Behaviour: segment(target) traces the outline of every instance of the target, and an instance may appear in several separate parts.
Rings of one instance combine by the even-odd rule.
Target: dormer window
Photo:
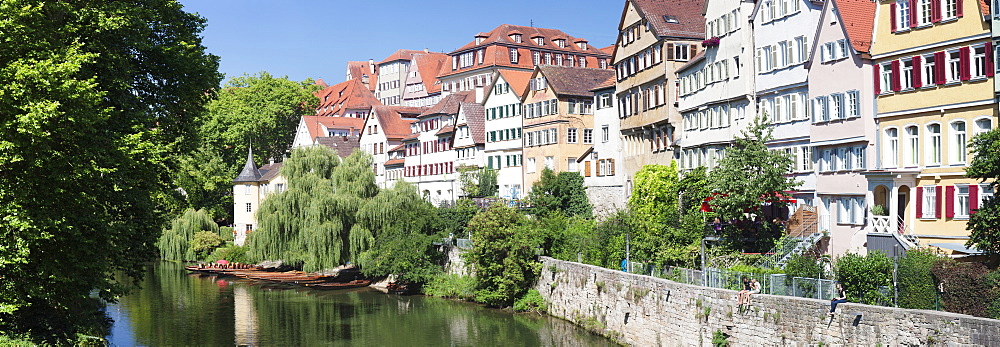
[[[481,44],[484,40],[484,38],[482,37],[476,37],[475,39],[476,45],[477,45]]]
[[[539,45],[543,45],[544,43],[544,37],[535,37],[534,39],[536,44]]]
[[[513,42],[518,43],[522,43],[522,41],[521,34],[511,34],[510,37]]]
[[[563,39],[555,39],[557,40],[553,40],[555,44],[561,48],[565,48],[566,46],[566,41]]]
[[[578,48],[582,50],[586,50],[587,48],[587,42],[583,41],[579,41],[581,42],[577,42]]]

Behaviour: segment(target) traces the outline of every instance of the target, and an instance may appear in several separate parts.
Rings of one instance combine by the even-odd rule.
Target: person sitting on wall
[[[837,296],[831,299],[831,305],[830,312],[827,314],[830,316],[834,315],[834,313],[838,304],[847,302],[847,298],[841,283],[836,283],[836,290]]]
[[[752,289],[751,282],[748,278],[744,276],[742,280],[743,289],[738,292],[738,308],[742,308],[742,306],[749,303],[749,297],[751,289]]]
[[[761,291],[761,286],[759,282],[755,279],[751,279],[750,286],[750,290],[746,295],[746,300],[745,305],[749,306],[751,301],[753,293],[754,294],[759,294]]]

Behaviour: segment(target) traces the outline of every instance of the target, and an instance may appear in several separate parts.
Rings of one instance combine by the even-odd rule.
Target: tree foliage
[[[899,258],[897,271],[898,287],[898,306],[903,308],[918,309],[934,309],[936,297],[936,282],[932,273],[933,265],[942,257],[930,251],[922,249],[912,249],[906,251],[905,256]]]
[[[194,237],[190,242],[190,249],[195,254],[198,259],[203,259],[207,257],[216,250],[216,249],[225,245],[225,241],[214,232],[204,231],[195,233]]]
[[[990,272],[982,263],[960,262],[942,257],[933,266],[931,270],[938,282],[942,283],[943,291],[940,298],[945,311],[971,315],[979,317],[987,317],[989,306],[997,296],[997,292],[988,284],[986,276]]]
[[[427,283],[442,271],[439,265],[444,255],[433,246],[433,242],[440,239],[435,228],[438,209],[421,198],[413,186],[404,182],[397,182],[392,189],[383,190],[362,205],[357,214],[359,229],[369,233],[363,236],[367,239],[358,261],[364,273],[374,276],[393,274],[406,281]]]
[[[199,232],[206,231],[218,234],[219,227],[204,210],[200,210],[188,209],[171,223],[171,229],[164,230],[156,244],[160,251],[160,259],[183,261],[194,260],[203,257],[197,255],[195,251],[191,248],[191,243]]]
[[[527,218],[516,210],[501,203],[495,203],[485,211],[476,215],[469,223],[469,227],[475,247],[465,255],[468,264],[472,265],[476,274],[476,301],[490,306],[499,307],[510,306],[516,298],[521,297],[534,282],[542,266],[537,260],[526,228]]]
[[[722,219],[734,222],[723,231],[731,240],[738,241],[742,239],[760,240],[760,246],[772,244],[773,240],[779,236],[773,226],[768,227],[769,221],[763,221],[763,227],[744,213],[748,212],[760,217],[762,204],[770,204],[780,206],[785,204],[775,195],[791,189],[800,183],[789,176],[795,163],[789,154],[769,149],[765,144],[773,138],[772,129],[768,124],[764,114],[756,117],[750,126],[735,138],[735,145],[726,149],[726,154],[708,176],[709,189],[717,194],[711,202],[712,207]]]
[[[552,212],[559,211],[568,216],[578,215],[588,217],[592,216],[592,208],[586,195],[586,191],[583,185],[583,177],[577,172],[561,172],[556,174],[546,167],[542,172],[540,179],[533,184],[532,190],[529,195],[529,199],[536,215],[543,216]]]
[[[175,196],[168,187],[172,158],[191,149],[190,138],[206,102],[219,81],[218,58],[206,53],[199,37],[206,21],[197,15],[184,12],[178,2],[159,0],[120,1],[67,1],[13,0],[0,2],[0,100],[0,217],[0,307],[0,331],[29,334],[52,341],[80,332],[99,336],[100,314],[89,298],[94,291],[110,301],[124,291],[112,274],[120,270],[135,278],[142,278],[142,263],[155,255],[154,242]]]
[[[981,203],[977,212],[971,215],[967,224],[967,228],[970,232],[970,237],[966,244],[992,255],[1000,254],[1000,200],[995,196],[986,199]],[[972,141],[972,162],[966,170],[967,177],[976,178],[984,182],[989,181],[994,191],[1000,188],[995,178],[1000,177],[1000,128],[976,136]]]
[[[843,286],[849,301],[875,305],[891,303],[891,294],[888,296],[881,292],[879,287],[892,287],[893,261],[884,253],[876,251],[868,253],[865,257],[850,252],[837,259],[834,266],[834,271],[838,280]]]

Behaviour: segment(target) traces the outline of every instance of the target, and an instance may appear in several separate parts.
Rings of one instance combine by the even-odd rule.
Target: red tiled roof
[[[369,77],[369,85],[368,83],[369,90],[374,92],[378,82],[378,67],[374,65],[374,73],[372,73],[372,65],[367,61],[347,61],[349,79],[356,79],[360,81],[365,74]]]
[[[325,88],[329,86],[321,77],[314,82],[315,85],[322,87],[320,88]]]
[[[691,67],[696,65],[704,58],[706,50],[701,50],[693,57],[686,63],[679,67],[675,69],[675,73],[681,72]]]
[[[978,0],[979,6],[981,13],[982,16],[989,16],[991,13],[991,11],[989,3],[984,0]]]
[[[454,131],[455,127],[451,125],[447,125],[447,126],[442,127],[439,131],[434,134],[437,135],[441,135],[451,133],[455,132]]]
[[[317,116],[302,116],[302,120],[305,124],[310,134],[310,138],[314,140],[319,137],[325,137],[329,134],[323,129],[354,129],[355,133],[359,133],[364,126],[364,119],[359,118],[343,117]]]
[[[424,51],[420,50],[414,50],[400,49],[390,55],[378,63],[376,65],[381,65],[387,63],[395,61],[403,60],[410,61],[413,57],[414,54],[425,53]]]
[[[576,68],[548,65],[542,65],[537,68],[540,73],[544,75],[549,85],[556,94],[560,95],[589,97],[594,94],[589,91],[608,79],[614,77],[615,71],[606,69],[588,68]]]
[[[473,103],[464,103],[459,104],[463,114],[464,114],[466,123],[469,127],[470,133],[475,144],[485,144],[485,109],[482,104],[471,102]]]
[[[400,109],[415,109],[409,107],[405,108],[399,107],[378,105],[372,107],[372,113],[376,116],[386,138],[393,139],[400,139],[409,136],[412,132],[409,125],[416,120],[411,117],[407,116],[410,113],[400,113]]]
[[[703,15],[706,0],[630,0],[639,12],[652,26],[653,32],[659,36],[666,36],[684,38],[702,39],[705,35],[705,19]],[[667,18],[676,19],[677,23],[668,23]]]
[[[351,155],[356,149],[360,148],[360,136],[335,136],[333,137],[321,137],[314,139],[315,143],[325,146],[332,149],[337,152],[339,157],[345,158]]]
[[[499,72],[507,83],[510,84],[511,88],[519,98],[523,97],[528,87],[532,72],[528,71],[506,70],[500,70]]]
[[[468,100],[471,101],[475,98],[474,91],[466,91],[457,93],[450,94],[428,109],[423,112],[420,116],[421,117],[437,114],[457,114],[459,109],[459,104]]]
[[[495,66],[518,68],[528,70],[534,68],[532,52],[537,51],[541,53],[544,61],[544,53],[561,54],[574,57],[577,65],[580,57],[585,57],[587,66],[595,67],[599,66],[599,59],[610,59],[611,55],[588,44],[582,49],[574,43],[582,41],[577,38],[570,36],[559,30],[503,24],[487,33],[488,37],[478,44],[474,40],[447,55],[454,57],[473,50],[478,55],[481,50],[486,50],[480,65],[479,58],[474,59],[478,63],[467,67],[453,70],[451,61],[443,64],[439,77]],[[510,48],[516,48],[518,53],[518,63],[511,63]],[[550,38],[561,37],[567,40],[565,47],[560,47]],[[515,33],[522,33],[522,42],[516,44],[509,36]],[[538,45],[529,37],[540,36],[545,38],[543,45]],[[552,61],[556,60],[554,55]]]
[[[598,84],[593,88],[592,87],[591,91],[594,91],[607,88],[614,87],[616,86],[616,76],[613,75],[608,77],[605,81]]]
[[[437,78],[437,74],[449,59],[448,55],[441,53],[430,52],[413,55],[412,63],[416,65],[420,75],[425,91],[429,94],[435,94],[441,92],[441,85]]]
[[[608,54],[611,55],[613,54],[616,47],[615,45],[609,45],[609,46],[602,48],[599,49],[599,50]]]
[[[405,163],[405,159],[393,159],[386,161],[383,166],[403,165]]]
[[[835,0],[837,11],[840,15],[843,25],[847,33],[848,38],[854,49],[860,52],[869,52],[872,44],[872,33],[874,26],[874,19],[877,3],[869,0]]]
[[[412,134],[412,135],[405,137],[400,141],[402,141],[404,142],[416,140],[419,138],[419,134]]]
[[[340,116],[347,110],[369,109],[374,105],[381,105],[372,92],[368,89],[357,79],[353,79],[323,89],[313,94],[319,98],[320,102],[317,108],[317,115],[322,116]]]
[[[386,152],[392,152],[399,151],[405,149],[405,145],[403,144],[401,144],[395,147]]]

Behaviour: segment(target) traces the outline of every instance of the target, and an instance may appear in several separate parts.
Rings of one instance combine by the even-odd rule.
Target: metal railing
[[[693,285],[734,290],[742,290],[742,277],[756,279],[761,285],[761,292],[765,294],[802,297],[827,300],[834,296],[836,281],[827,279],[796,277],[789,278],[784,274],[769,274],[751,273],[712,268],[708,268],[704,271],[677,267],[671,267],[663,269],[637,262],[630,262],[628,265],[632,273],[662,278]]]

